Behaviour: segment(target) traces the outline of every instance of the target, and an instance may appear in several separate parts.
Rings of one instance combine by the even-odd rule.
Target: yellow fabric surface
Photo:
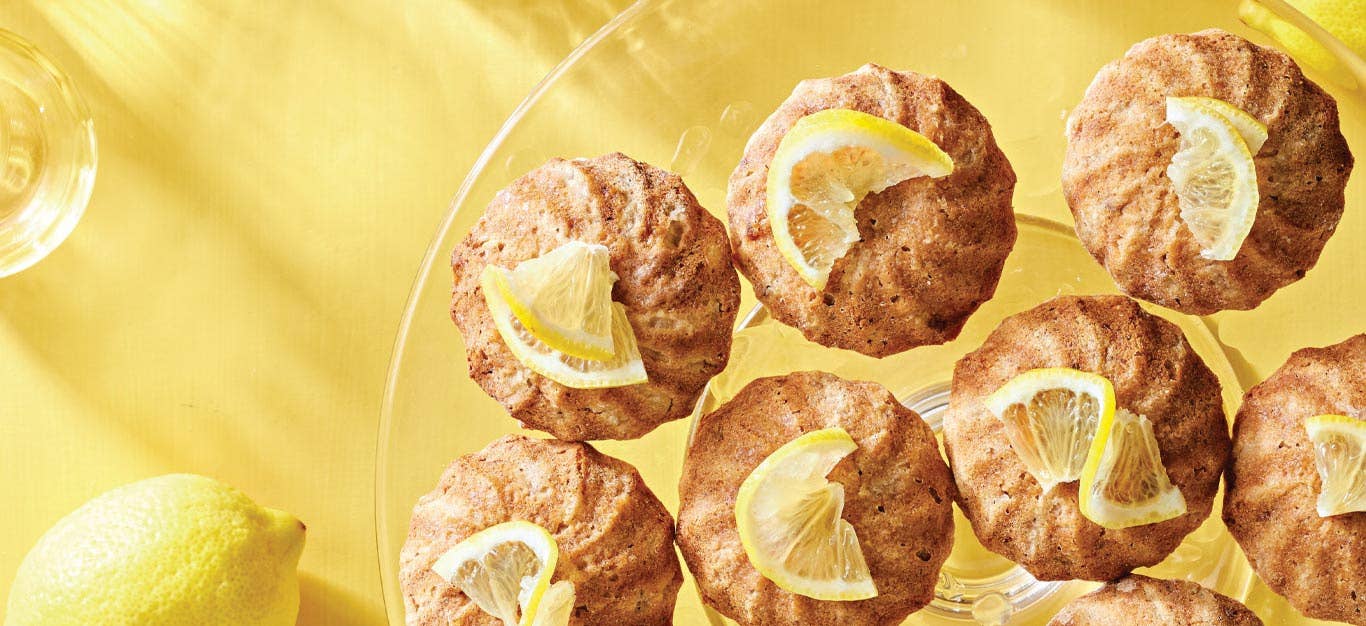
[[[89,209],[69,241],[39,265],[0,283],[0,608],[22,556],[48,527],[86,500],[115,486],[171,471],[201,473],[239,487],[263,505],[289,510],[310,526],[303,557],[301,625],[383,625],[374,531],[374,466],[377,424],[386,368],[403,304],[423,253],[460,181],[504,119],[543,75],[579,42],[631,2],[622,0],[11,0],[0,3],[0,26],[34,42],[72,77],[95,118],[101,160]],[[1252,314],[1232,311],[1213,318],[1246,386],[1259,381],[1298,347],[1333,343],[1364,329],[1359,278],[1366,254],[1339,234],[1315,271]],[[1339,233],[1362,233],[1366,215],[1349,209]],[[1066,220],[1066,208],[1025,206],[1016,208]],[[1303,310],[1314,310],[1315,324],[1302,323]],[[1006,124],[1012,111],[998,103]]]
[[[320,0],[316,2],[17,0],[0,4],[0,26],[30,40],[68,72],[89,103],[99,140],[99,171],[89,210],[69,241],[36,267],[0,282],[0,552],[0,599],[5,598],[23,553],[58,519],[101,491],[148,476],[179,471],[205,474],[237,486],[263,504],[292,511],[307,523],[300,624],[383,624],[373,525],[373,454],[384,375],[403,302],[426,245],[466,171],[502,121],[547,70],[623,6],[627,0],[484,2],[480,0]]]

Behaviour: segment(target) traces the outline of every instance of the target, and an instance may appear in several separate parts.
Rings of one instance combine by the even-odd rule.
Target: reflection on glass
[[[64,75],[28,43],[12,33],[0,30],[0,277],[9,275],[35,264],[66,239],[83,212],[90,195],[96,164],[96,149],[93,126],[86,108]]]

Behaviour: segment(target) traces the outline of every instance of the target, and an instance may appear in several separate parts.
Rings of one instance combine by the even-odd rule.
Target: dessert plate
[[[1019,178],[1014,197],[1020,234],[995,296],[976,313],[956,341],[879,360],[808,343],[797,331],[768,319],[744,280],[742,312],[729,367],[711,385],[700,408],[712,407],[755,377],[803,369],[823,369],[850,378],[880,381],[934,425],[947,401],[947,385],[955,359],[975,348],[1002,318],[1060,294],[1115,293],[1113,282],[1076,241],[1059,187],[1065,118],[1098,68],[1139,40],[1160,33],[1221,27],[1267,45],[1270,40],[1239,22],[1235,7],[1225,2],[1096,3],[1079,0],[1036,2],[735,2],[727,0],[643,0],[631,6],[576,49],[517,108],[465,179],[417,275],[396,341],[381,415],[375,496],[380,571],[389,624],[404,625],[404,605],[397,583],[398,558],[414,502],[434,485],[448,462],[519,428],[467,375],[463,344],[447,313],[450,294],[449,254],[499,188],[553,156],[585,156],[617,151],[680,173],[703,205],[723,219],[726,181],[752,131],[802,78],[842,74],[869,62],[941,76],[984,112]],[[934,603],[908,620],[907,624],[1044,624],[1063,602],[1095,586],[1087,583],[1039,583],[1007,561],[980,548],[960,514],[955,545]],[[1192,579],[1250,604],[1269,623],[1309,623],[1259,585],[1221,523],[1217,505],[1214,514],[1163,563],[1142,573]],[[1149,307],[1182,327],[1190,341],[1222,381],[1225,405],[1231,416],[1246,385],[1259,376],[1225,340],[1259,337],[1262,311],[1203,319]],[[691,420],[679,420],[634,441],[594,443],[599,449],[634,464],[669,509],[677,512],[677,481]],[[1337,92],[1345,134],[1355,147],[1366,138],[1359,92]],[[676,624],[728,623],[704,609],[690,579],[679,594]],[[1364,175],[1349,186],[1349,209],[1337,237],[1361,242],[1366,233],[1359,207]],[[1261,307],[1281,314],[1296,307],[1283,296]],[[1329,244],[1321,269],[1350,246]],[[1304,294],[1302,283],[1284,291]]]

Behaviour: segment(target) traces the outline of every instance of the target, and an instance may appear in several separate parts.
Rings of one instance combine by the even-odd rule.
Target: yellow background
[[[266,2],[174,0],[10,0],[0,3],[0,26],[31,40],[73,78],[92,110],[99,142],[99,170],[88,212],[70,239],[44,262],[0,284],[0,598],[5,598],[22,555],[53,522],[99,492],[143,477],[179,471],[207,474],[239,487],[264,504],[293,511],[310,526],[303,559],[301,624],[384,624],[375,551],[373,485],[376,430],[384,377],[400,312],[423,253],[451,197],[481,149],[516,104],[561,57],[628,3],[624,1],[336,0]]]
[[[386,365],[405,298],[426,246],[463,176],[509,112],[554,63],[626,4],[628,0],[259,0],[10,0],[0,3],[0,26],[33,41],[73,77],[94,115],[100,146],[99,172],[88,213],[69,241],[41,264],[0,284],[0,599],[25,551],[57,519],[101,491],[148,476],[183,471],[213,476],[243,489],[263,504],[292,511],[310,525],[304,557],[302,624],[383,624],[375,546],[373,481],[377,421]],[[1338,239],[1330,244],[1319,269],[1260,308],[1257,316],[1236,312],[1218,316],[1220,336],[1243,351],[1238,370],[1248,385],[1280,364],[1293,348],[1331,343],[1365,329],[1358,285],[1366,253]],[[1362,233],[1366,213],[1349,210],[1340,229]],[[1298,313],[1312,308],[1316,324],[1302,325]]]

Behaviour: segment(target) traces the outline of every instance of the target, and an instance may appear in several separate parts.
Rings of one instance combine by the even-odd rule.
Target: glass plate
[[[470,171],[435,237],[414,285],[395,346],[381,417],[376,482],[376,515],[380,568],[389,623],[404,624],[404,605],[397,583],[398,556],[415,499],[432,488],[448,462],[519,428],[466,374],[463,344],[447,313],[450,293],[449,254],[499,188],[553,156],[584,156],[618,151],[680,173],[705,207],[724,219],[725,182],[753,128],[804,78],[842,74],[869,62],[941,76],[986,114],[1019,179],[1014,198],[1021,233],[995,297],[972,317],[958,340],[878,360],[810,344],[794,330],[768,319],[745,281],[740,325],[728,369],[716,378],[700,404],[711,406],[754,377],[816,367],[852,378],[878,380],[934,424],[955,359],[977,346],[1000,319],[1062,293],[1114,293],[1113,283],[1075,239],[1059,188],[1064,119],[1098,68],[1149,35],[1221,27],[1267,44],[1267,39],[1239,22],[1232,3],[1153,2],[1100,4],[1081,0],[1030,2],[735,2],[727,0],[656,0],[635,3],[573,52],[519,106]],[[1087,583],[1038,584],[1007,561],[982,549],[960,515],[954,553],[945,569],[936,601],[907,624],[1042,624],[1064,601],[1095,586]],[[1224,530],[1217,507],[1210,519],[1150,574],[1196,580],[1250,604],[1270,623],[1307,623],[1254,580],[1241,553]],[[670,511],[677,511],[677,481],[691,420],[679,420],[632,442],[597,442],[597,448],[634,464]],[[1182,327],[1196,350],[1220,377],[1230,417],[1246,384],[1256,376],[1238,353],[1221,345],[1216,322],[1149,307]],[[727,623],[703,608],[690,578],[681,590],[675,621],[680,624]],[[1360,96],[1338,93],[1347,138],[1356,145],[1363,135]],[[1363,176],[1356,176],[1348,196],[1360,199]]]

